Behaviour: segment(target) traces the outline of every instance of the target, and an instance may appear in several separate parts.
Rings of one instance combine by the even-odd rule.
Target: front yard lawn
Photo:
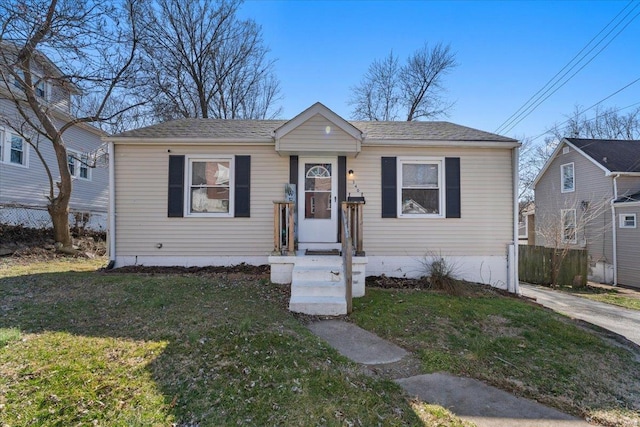
[[[271,284],[266,274],[220,273],[204,272],[189,274],[95,272],[101,262],[63,259],[40,263],[10,263],[0,258],[0,425],[206,426],[211,425],[339,425],[368,426],[421,425],[462,426],[461,422],[442,408],[409,399],[394,382],[364,373],[364,369],[340,356],[306,329],[305,318],[287,312],[288,287]],[[607,425],[637,425],[640,421],[640,365],[627,350],[605,343],[600,337],[562,317],[520,300],[479,289],[471,295],[454,297],[430,291],[368,288],[366,297],[354,300],[354,312],[348,319],[414,352],[421,359],[424,372],[444,371],[475,378],[578,415],[587,416]]]
[[[65,259],[37,264],[3,263],[0,258],[0,426],[69,426],[84,425],[117,426],[321,425],[388,426],[421,425],[429,406],[409,401],[394,382],[364,375],[360,367],[346,360],[313,335],[286,309],[288,287],[269,284],[268,277],[242,274],[134,274],[94,272],[97,262]],[[453,416],[445,414],[435,418],[447,426],[461,425]]]
[[[470,296],[455,297],[421,290],[389,289],[367,289],[366,297],[355,300],[352,318],[357,324],[415,353],[420,359],[425,372],[443,371],[462,376],[473,377],[500,388],[606,425],[635,426],[640,425],[640,365],[629,350],[620,348],[604,341],[591,330],[579,327],[575,322],[522,300],[498,295],[480,288]]]

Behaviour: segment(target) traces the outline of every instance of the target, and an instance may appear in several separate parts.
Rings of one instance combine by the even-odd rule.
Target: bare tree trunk
[[[51,201],[47,208],[52,219],[54,238],[55,242],[62,244],[62,248],[72,248],[72,240],[69,225],[69,214],[68,203],[61,202],[57,197],[55,200]]]
[[[53,147],[55,151],[60,176],[60,180],[57,184],[58,188],[58,195],[50,199],[48,209],[52,219],[55,242],[61,243],[63,248],[68,249],[72,249],[72,240],[69,225],[69,204],[72,192],[72,181],[70,172],[67,163],[67,152],[66,148],[58,136],[53,142]]]

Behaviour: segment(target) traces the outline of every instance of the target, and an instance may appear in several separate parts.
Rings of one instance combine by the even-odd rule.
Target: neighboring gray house
[[[57,181],[59,174],[52,144],[28,127],[15,106],[10,90],[15,94],[21,90],[21,83],[7,72],[15,49],[11,44],[4,42],[0,44],[2,51],[0,57],[0,103],[0,223],[29,226],[38,228],[50,226],[51,222],[46,208],[50,185],[46,170],[33,147],[23,137],[28,137],[38,144],[42,157],[51,168],[52,180]],[[70,223],[100,230],[106,230],[108,192],[108,169],[106,165],[106,154],[101,160],[100,155],[106,151],[100,138],[106,134],[91,125],[79,124],[66,131],[63,136],[69,153],[68,166],[74,179],[72,196],[70,204]],[[48,80],[45,76],[62,77],[61,71],[43,55],[39,55],[32,72],[41,79],[35,83],[37,93],[48,105],[59,126],[70,120],[71,97],[80,93],[73,84],[59,85],[58,81]],[[92,167],[97,158],[98,167]]]
[[[560,143],[534,181],[535,199],[535,220],[536,244],[552,247],[586,248],[589,252],[591,273],[590,279],[594,281],[640,287],[640,230],[637,223],[640,213],[640,141],[565,138]]]

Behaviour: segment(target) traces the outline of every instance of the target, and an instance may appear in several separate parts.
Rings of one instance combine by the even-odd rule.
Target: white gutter
[[[614,201],[618,199],[617,179],[620,175],[618,174],[613,177],[613,184],[614,196],[610,203],[611,208],[612,222],[612,236],[613,270],[614,276],[613,281],[613,285],[617,286],[618,271],[617,270],[617,237],[616,218]]]
[[[115,263],[116,257],[115,233],[116,231],[115,222],[115,173],[114,175],[115,168],[114,164],[115,160],[114,151],[114,142],[108,142],[108,158],[109,188],[108,211],[108,232],[109,242],[108,246],[109,252],[109,264],[112,268]]]
[[[519,242],[518,237],[518,209],[519,205],[518,198],[519,174],[519,147],[515,147],[512,152],[513,174],[513,197],[514,201],[513,208],[513,246],[514,254],[513,252],[511,271],[512,285],[513,287],[512,292],[520,296],[519,282],[518,263]]]

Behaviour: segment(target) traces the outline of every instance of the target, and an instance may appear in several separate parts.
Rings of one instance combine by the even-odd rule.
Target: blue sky
[[[282,118],[291,118],[318,100],[345,118],[350,118],[352,108],[348,104],[350,88],[359,82],[372,60],[385,57],[392,49],[402,60],[425,43],[449,42],[460,65],[446,78],[447,95],[455,104],[448,121],[493,132],[566,64],[627,5],[630,1],[292,1],[249,0],[241,7],[240,16],[252,18],[262,26],[264,40],[271,50],[271,58],[277,59],[276,69],[284,97]],[[632,22],[588,65],[511,131],[500,133],[518,138],[539,136],[553,124],[563,122],[577,104],[587,108],[640,77],[640,18],[630,19],[640,12],[640,6],[608,37],[607,41],[628,22]],[[601,105],[620,108],[640,102],[640,81]]]

